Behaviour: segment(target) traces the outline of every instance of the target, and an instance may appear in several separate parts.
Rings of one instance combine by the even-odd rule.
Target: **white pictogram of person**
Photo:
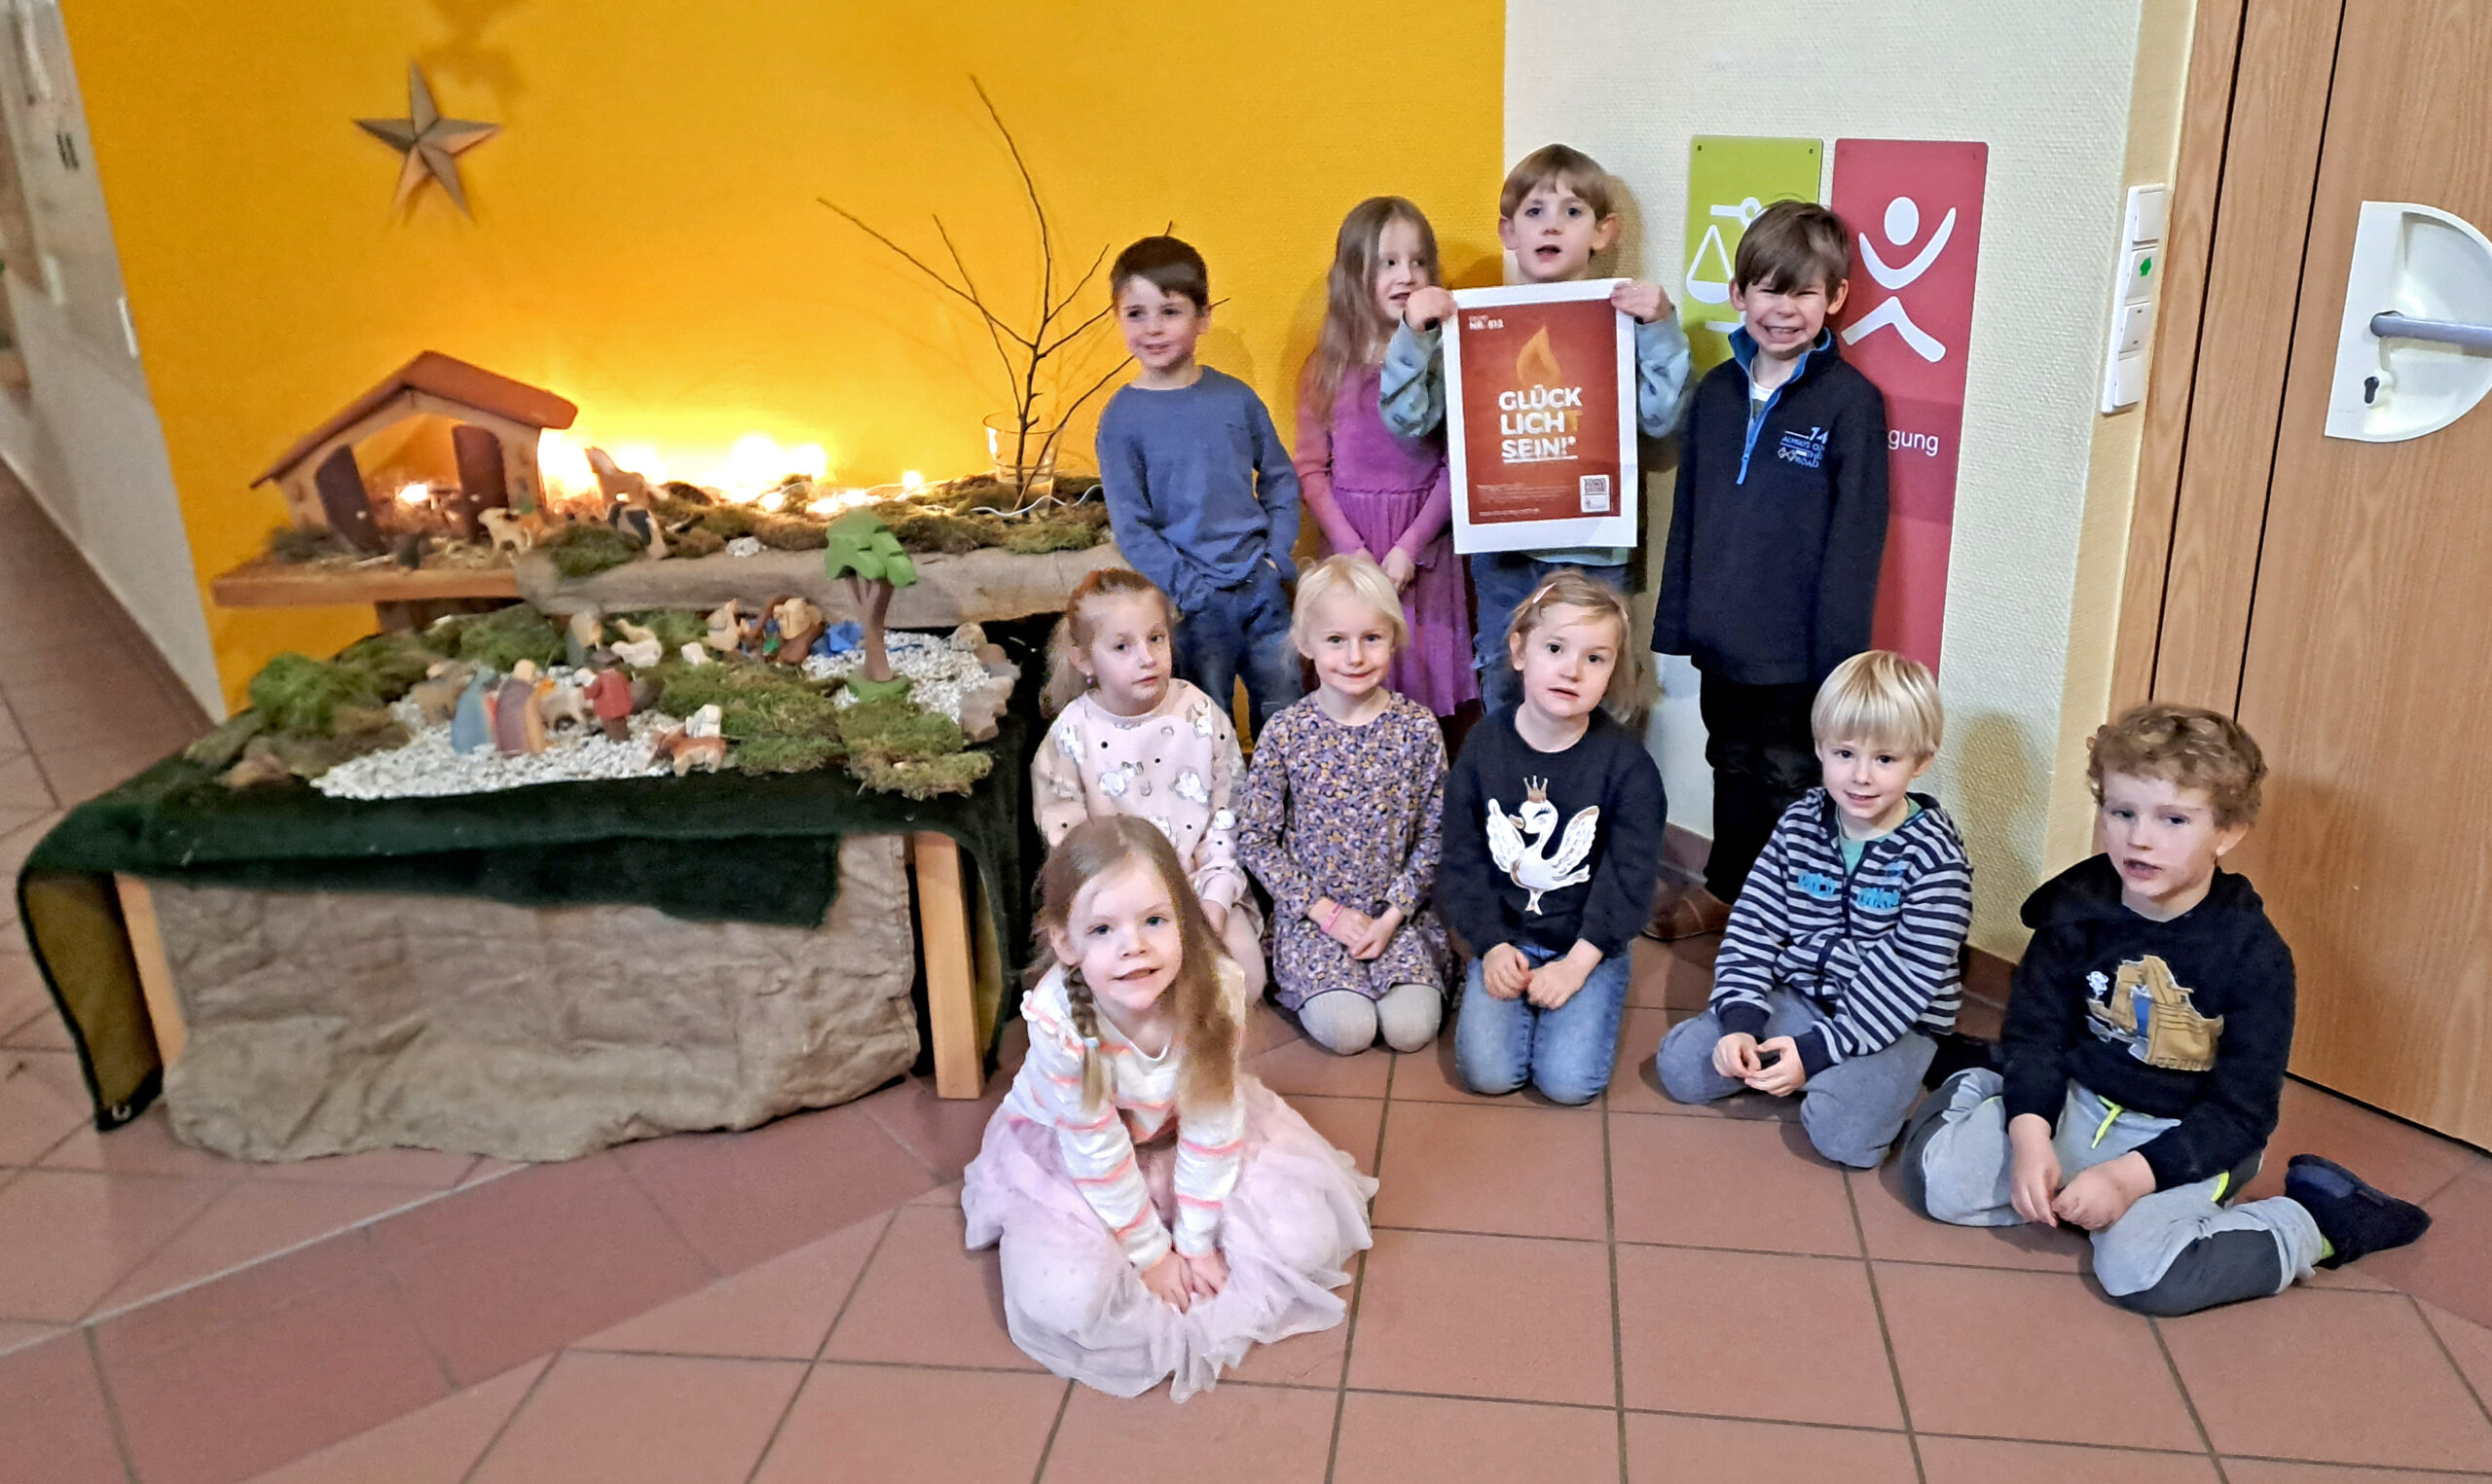
[[[1719,225],[1710,225],[1692,256],[1683,282],[1688,297],[1696,303],[1718,306],[1728,303],[1734,273],[1730,250]],[[1737,204],[1710,204],[1710,216],[1737,222],[1741,233],[1763,212],[1764,204],[1751,195]],[[1720,278],[1701,278],[1708,251],[1719,266]],[[1735,318],[1710,321],[1714,328],[1726,334],[1740,322]]]
[[[1951,238],[1958,213],[1952,206],[1918,254],[1900,268],[1888,267],[1865,232],[1856,236],[1863,264],[1872,278],[1892,295],[1841,333],[1846,344],[1852,344],[1881,328],[1892,328],[1916,353],[1932,364],[1944,358],[1948,348],[1915,322],[1899,294],[1927,271]],[[1909,195],[1892,198],[1884,214],[1883,230],[1890,245],[1904,249],[1920,235],[1921,217],[1919,205]]]

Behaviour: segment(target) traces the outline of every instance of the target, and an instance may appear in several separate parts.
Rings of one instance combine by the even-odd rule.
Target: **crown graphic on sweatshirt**
[[[1547,803],[1547,788],[1548,780],[1545,777],[1540,778],[1533,778],[1526,777],[1523,780],[1526,786],[1526,803]]]

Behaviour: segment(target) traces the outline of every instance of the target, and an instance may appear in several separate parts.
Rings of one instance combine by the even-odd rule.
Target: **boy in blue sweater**
[[[1620,229],[1610,177],[1589,155],[1554,143],[1534,152],[1513,167],[1501,191],[1498,233],[1523,283],[1558,283],[1589,277],[1593,257],[1615,241]],[[1627,591],[1630,550],[1606,547],[1474,554],[1467,560],[1476,601],[1475,655],[1486,716],[1518,704],[1521,688],[1506,645],[1511,618],[1520,603],[1559,568],[1575,567],[1621,592]],[[1392,432],[1409,439],[1434,434],[1446,420],[1442,323],[1456,308],[1448,290],[1432,286],[1412,290],[1387,349],[1378,383],[1380,415]],[[1610,303],[1634,320],[1638,428],[1649,438],[1667,437],[1678,423],[1690,368],[1690,347],[1666,294],[1658,285],[1630,280],[1613,291]]]
[[[2232,718],[2200,707],[2149,703],[2098,730],[2088,746],[2101,852],[2043,884],[2023,907],[2034,935],[2014,975],[2000,1046],[2004,1071],[1970,1068],[1944,1080],[1915,1114],[1900,1155],[1907,1195],[1929,1217],[1962,1226],[2066,1222],[2091,1233],[2095,1278],[2115,1305],[2169,1317],[2280,1291],[2312,1271],[2418,1240],[2431,1216],[2314,1154],[2290,1159],[2283,1196],[2227,1206],[2255,1174],[2275,1124],[2293,1033],[2295,984],[2291,956],[2249,882],[2218,867],[2255,819],[2265,767],[2257,745]]]
[[[1869,651],[1838,665],[1815,695],[1811,717],[1823,781],[1783,813],[1733,908],[1717,958],[1709,1009],[1667,1032],[1656,1057],[1664,1092],[1680,1103],[1709,1103],[1746,1089],[1801,1098],[1802,1124],[1818,1153],[1847,1167],[1876,1168],[1918,1100],[1940,1035],[1952,1030],[1961,999],[1959,959],[1971,918],[1971,868],[1958,831],[1933,799],[1908,791],[1940,745],[1943,715],[1934,680],[1921,664],[1889,651]]]
[[[1681,447],[1674,506],[1658,590],[1653,647],[1658,654],[1689,656],[1701,673],[1700,706],[1714,781],[1714,832],[1704,882],[1714,901],[1696,901],[1682,918],[1710,926],[1742,887],[1777,820],[1816,778],[1809,712],[1817,686],[1842,661],[1867,648],[1887,523],[1887,431],[1883,395],[1844,360],[1826,321],[1844,302],[1848,269],[1845,229],[1833,213],[1814,203],[1786,200],[1770,205],[1745,232],[1738,251],[1731,293],[1743,321],[1731,335],[1734,357],[1708,373],[1697,388]]]
[[[1143,373],[1112,397],[1100,418],[1095,444],[1113,532],[1124,559],[1166,594],[1177,611],[1174,668],[1227,712],[1241,678],[1247,687],[1253,732],[1302,693],[1302,675],[1290,633],[1292,604],[1284,585],[1297,577],[1292,555],[1300,521],[1300,486],[1289,455],[1261,398],[1243,382],[1197,362],[1194,349],[1211,317],[1207,269],[1196,249],[1171,236],[1153,236],[1128,245],[1111,267],[1110,287],[1118,328]]]

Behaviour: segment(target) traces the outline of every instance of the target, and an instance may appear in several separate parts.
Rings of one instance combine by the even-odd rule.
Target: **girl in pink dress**
[[[1394,196],[1362,200],[1343,220],[1328,280],[1328,306],[1319,343],[1302,373],[1296,457],[1303,497],[1336,555],[1366,554],[1379,563],[1400,591],[1411,641],[1395,654],[1387,685],[1445,717],[1480,694],[1473,663],[1463,565],[1453,554],[1449,529],[1450,489],[1445,450],[1439,438],[1402,439],[1388,431],[1378,411],[1378,380],[1383,351],[1411,291],[1436,282],[1437,247],[1429,223],[1411,202]]]
[[[1118,1396],[1134,1396],[1168,1378],[1176,1401],[1210,1387],[1253,1346],[1340,1323],[1349,1257],[1372,1244],[1366,1210],[1376,1184],[1239,1065],[1246,1001],[1234,963],[1222,954],[1166,836],[1130,814],[1081,822],[1058,844],[1041,872],[1039,926],[1053,961],[1022,1000],[1031,1049],[963,1178],[969,1247],[999,1246],[1007,1327],[1019,1348],[1054,1372]]]

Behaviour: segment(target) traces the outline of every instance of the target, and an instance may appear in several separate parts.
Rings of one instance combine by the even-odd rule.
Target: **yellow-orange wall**
[[[815,0],[86,0],[65,9],[142,350],[202,581],[253,553],[282,503],[245,484],[298,434],[417,350],[436,348],[568,395],[602,438],[717,450],[747,430],[826,445],[839,479],[967,472],[984,460],[978,418],[1007,405],[992,350],[971,320],[815,201],[829,195],[929,254],[939,211],[995,296],[1026,310],[1034,268],[1026,207],[967,79],[983,80],[1031,160],[1071,265],[1169,223],[1205,252],[1222,306],[1204,358],[1255,384],[1290,431],[1290,387],[1321,313],[1321,283],[1338,216],[1362,195],[1397,191],[1430,212],[1457,280],[1495,281],[1493,204],[1502,170],[1504,9],[1499,0],[1455,0],[1417,12],[1299,0],[1191,8],[1110,0],[948,0],[905,6]],[[422,61],[445,112],[505,126],[462,162],[474,221],[430,190],[402,220],[388,210],[397,161],[350,120],[403,115],[408,60]],[[278,648],[325,652],[370,628],[370,610],[226,610],[209,607],[210,634],[230,696]],[[1121,353],[1103,329],[1096,365]]]

